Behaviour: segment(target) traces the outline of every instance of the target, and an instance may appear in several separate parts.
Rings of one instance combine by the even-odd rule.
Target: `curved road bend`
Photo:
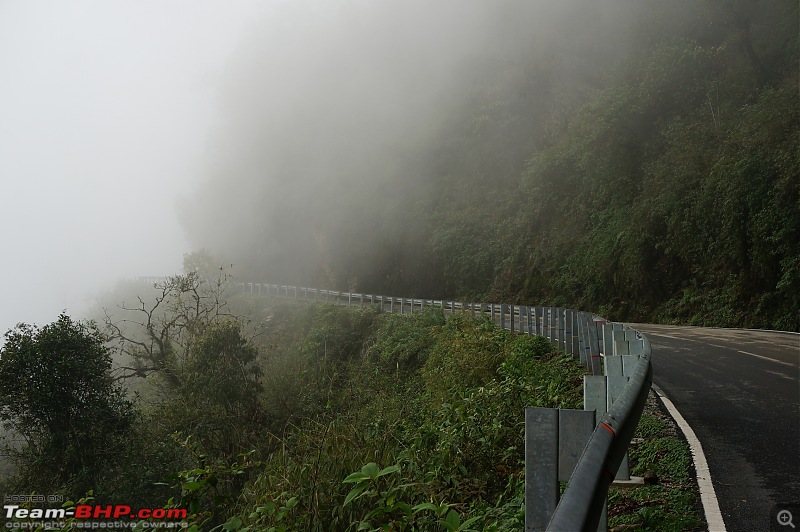
[[[692,428],[703,446],[724,521],[728,531],[770,530],[770,510],[776,503],[800,503],[800,335],[777,332],[638,324],[630,325],[646,334],[652,345],[653,380],[673,402]],[[800,523],[800,515],[794,515],[794,525]]]

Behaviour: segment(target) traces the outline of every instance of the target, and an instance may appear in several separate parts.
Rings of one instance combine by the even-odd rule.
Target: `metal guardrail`
[[[652,383],[651,348],[647,338],[643,336],[644,352],[640,357],[634,372],[620,395],[613,403],[607,413],[603,415],[591,436],[582,455],[571,476],[566,489],[548,525],[547,530],[561,531],[566,530],[597,530],[599,525],[606,526],[599,521],[604,510],[609,488],[622,461],[642,413]]]
[[[382,296],[281,285],[254,283],[238,283],[244,293],[284,297],[307,301],[326,302],[341,305],[379,305],[390,312],[414,314],[415,309],[440,308],[444,313],[468,312],[473,315],[484,315],[502,327],[521,333],[542,335],[550,339],[553,346],[578,359],[596,376],[612,373],[611,366],[619,366],[617,374],[629,377],[621,391],[617,390],[613,399],[609,391],[608,411],[600,418],[570,477],[566,488],[545,529],[554,531],[605,530],[604,517],[608,490],[624,458],[645,404],[652,380],[651,347],[646,337],[632,328],[611,322],[590,313],[561,308],[479,303],[463,303],[452,301]],[[526,495],[526,530],[539,530],[543,527],[528,518],[532,513]],[[623,361],[627,359],[637,359],[635,366]],[[528,484],[528,474],[526,470],[526,491]]]
[[[589,336],[580,332],[595,329],[588,325],[597,318],[590,313],[555,307],[537,307],[491,303],[471,303],[442,300],[411,298],[364,294],[303,287],[257,283],[237,283],[244,293],[259,295],[270,295],[307,301],[324,302],[340,305],[380,305],[386,310],[393,313],[410,314],[426,308],[439,308],[448,313],[465,312],[474,316],[483,315],[504,328],[521,333],[540,335],[549,338],[554,346],[579,359],[596,375],[602,374],[600,363],[601,347],[596,336],[593,341]]]

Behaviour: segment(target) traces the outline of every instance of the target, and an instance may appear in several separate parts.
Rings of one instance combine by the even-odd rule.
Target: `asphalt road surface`
[[[730,531],[771,530],[770,514],[776,504],[800,503],[800,335],[777,332],[635,324],[631,325],[649,337],[652,347],[653,380],[673,402],[695,432],[704,450],[726,528]],[[800,527],[800,515],[794,515],[794,525]]]

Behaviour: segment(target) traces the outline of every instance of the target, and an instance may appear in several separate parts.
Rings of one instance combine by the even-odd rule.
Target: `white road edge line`
[[[654,390],[687,439],[693,459],[702,503],[709,531],[718,532],[725,532],[726,529],[712,482],[709,467],[700,442],[695,433],[671,401],[657,385],[651,384]]]

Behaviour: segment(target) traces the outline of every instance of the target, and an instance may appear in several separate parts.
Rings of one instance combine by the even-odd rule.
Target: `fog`
[[[327,10],[310,10],[302,3],[287,6],[279,20],[260,19],[228,66],[220,88],[220,119],[201,187],[181,205],[181,217],[193,248],[208,248],[233,262],[242,274],[254,280],[281,283],[314,283],[353,289],[395,289],[380,281],[392,275],[364,273],[381,269],[375,258],[381,245],[385,256],[397,255],[404,246],[414,253],[414,242],[400,234],[414,209],[443,209],[443,205],[428,205],[432,173],[447,173],[447,161],[435,161],[428,145],[442,144],[461,112],[475,102],[485,103],[495,76],[507,87],[505,76],[520,75],[519,90],[543,91],[540,108],[518,109],[526,136],[558,96],[544,92],[568,86],[573,78],[581,89],[610,62],[618,61],[626,48],[625,20],[634,6],[627,2],[554,2],[514,1],[470,2],[450,1],[346,2],[327,4]],[[523,79],[531,63],[542,63],[542,80]],[[501,172],[488,167],[484,182],[491,186]],[[499,93],[493,97],[501,107],[510,96]],[[349,254],[356,269],[340,256]],[[559,76],[558,85],[546,77]],[[481,128],[479,116],[473,130]]]
[[[269,282],[314,282],[325,269],[333,242],[330,226],[350,223],[353,234],[369,233],[367,212],[401,210],[425,195],[424,168],[433,163],[422,156],[427,142],[446,128],[454,112],[503,65],[558,52],[560,59],[552,70],[564,76],[592,76],[603,67],[582,62],[584,50],[602,41],[609,61],[623,55],[625,40],[617,34],[627,3],[498,2],[236,1],[43,2],[0,0],[0,217],[3,247],[0,268],[4,285],[0,327],[4,332],[18,322],[49,323],[62,310],[80,316],[95,296],[121,278],[178,272],[184,252],[206,247],[247,274]]]
[[[248,25],[264,11],[259,1],[215,2],[194,0],[118,2],[96,1],[49,2],[2,0],[0,4],[0,203],[2,303],[0,307],[0,328],[4,332],[19,322],[44,324],[53,321],[61,310],[80,317],[95,294],[121,278],[177,272],[188,245],[176,218],[175,203],[192,186],[201,170],[211,128],[217,119],[216,98],[220,75]]]

